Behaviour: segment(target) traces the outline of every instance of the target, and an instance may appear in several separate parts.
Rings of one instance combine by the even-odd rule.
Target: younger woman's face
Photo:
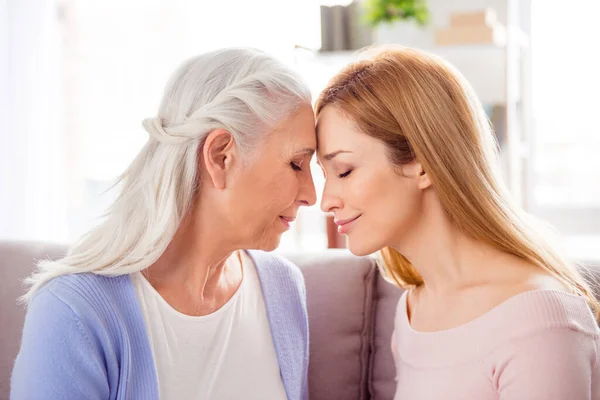
[[[357,255],[365,255],[373,253],[387,246],[393,246],[402,241],[403,236],[409,233],[422,214],[422,192],[417,183],[418,171],[413,171],[415,166],[410,164],[401,168],[394,165],[388,160],[386,144],[363,133],[350,118],[333,105],[328,105],[320,113],[317,120],[317,156],[326,178],[321,205],[323,212],[333,213],[340,233],[346,235],[350,251]]]

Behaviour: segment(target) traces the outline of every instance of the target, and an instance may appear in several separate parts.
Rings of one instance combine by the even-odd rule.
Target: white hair
[[[120,194],[104,216],[103,222],[78,240],[64,258],[54,261],[46,260],[38,262],[36,272],[24,281],[30,287],[21,300],[27,304],[36,291],[50,280],[62,275],[87,272],[110,276],[124,275],[143,270],[155,262],[167,248],[183,218],[190,208],[198,183],[198,150],[209,132],[219,128],[225,129],[231,133],[240,151],[246,156],[252,154],[266,134],[282,121],[292,115],[302,104],[311,103],[310,91],[300,76],[275,59],[258,50],[243,48],[231,48],[214,51],[195,57],[183,63],[174,74],[167,85],[157,117],[144,120],[143,125],[149,135],[149,140],[117,182],[121,187]]]

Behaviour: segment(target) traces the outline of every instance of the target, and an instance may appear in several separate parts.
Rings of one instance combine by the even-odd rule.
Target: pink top
[[[406,291],[400,299],[396,313],[395,330],[392,345],[396,358],[397,381],[396,400],[600,400],[600,331],[585,299],[561,291],[539,290],[522,293],[511,298],[485,314],[459,327],[435,332],[419,332],[412,329],[407,313]]]

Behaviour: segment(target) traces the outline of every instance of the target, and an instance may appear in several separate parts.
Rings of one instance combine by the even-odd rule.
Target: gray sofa
[[[373,259],[355,257],[343,250],[332,250],[316,254],[288,255],[301,269],[306,279],[308,308],[310,323],[310,356],[309,383],[311,400],[389,400],[393,398],[395,386],[395,370],[390,349],[390,340],[393,327],[393,315],[401,290],[384,281],[377,269]],[[22,292],[20,280],[31,272],[35,259],[59,257],[66,249],[60,246],[38,243],[0,242],[0,400],[8,398],[10,374],[18,350],[25,310],[14,301]]]
[[[332,250],[317,254],[286,255],[302,269],[306,282],[311,335],[309,383],[311,400],[361,400],[372,399],[383,400],[392,399],[395,387],[393,362],[390,350],[390,340],[396,303],[401,291],[383,280],[378,271],[372,258],[356,258],[344,250]],[[14,360],[18,351],[25,310],[16,304],[15,299],[23,292],[20,280],[32,271],[34,260],[59,257],[65,250],[63,246],[25,242],[0,242],[0,400],[8,399],[10,376]]]

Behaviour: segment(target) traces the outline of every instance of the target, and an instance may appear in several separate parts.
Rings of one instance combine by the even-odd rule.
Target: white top
[[[234,268],[241,256],[243,276],[241,285],[229,301],[218,310],[207,316],[191,316],[180,313],[170,306],[150,284],[140,272],[131,275],[146,323],[158,378],[160,399],[212,399],[278,400],[287,398],[281,377],[259,281],[255,266],[245,251],[235,252],[226,262]]]

